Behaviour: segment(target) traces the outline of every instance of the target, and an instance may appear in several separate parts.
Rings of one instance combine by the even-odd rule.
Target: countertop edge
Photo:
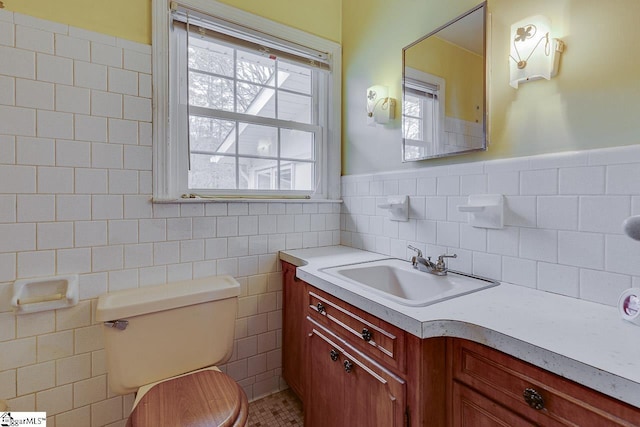
[[[593,356],[589,362],[579,360],[548,348],[542,342],[529,342],[517,333],[510,334],[468,321],[453,314],[450,318],[431,318],[427,320],[416,319],[416,316],[402,312],[376,298],[370,299],[324,277],[317,271],[328,266],[390,258],[388,256],[341,246],[282,251],[279,258],[298,267],[298,277],[308,283],[380,318],[420,338],[442,337],[446,336],[467,339],[495,349],[598,391],[636,407],[640,408],[640,383],[607,369],[604,357],[601,364]],[[630,372],[640,370],[640,356],[635,361],[635,365],[627,366]],[[535,292],[546,298],[548,293],[524,288],[528,292]],[[549,293],[548,299],[568,298]],[[584,301],[585,307],[593,307],[593,303]],[[503,289],[512,289],[516,285],[505,285]]]

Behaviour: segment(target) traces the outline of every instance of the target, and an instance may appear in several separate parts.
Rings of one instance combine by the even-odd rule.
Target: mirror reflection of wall
[[[444,156],[485,149],[485,67],[484,40],[485,4],[482,4],[441,28],[408,46],[403,52],[404,61],[403,100],[403,161],[409,161]]]

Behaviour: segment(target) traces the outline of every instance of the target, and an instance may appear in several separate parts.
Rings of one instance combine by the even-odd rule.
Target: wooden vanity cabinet
[[[303,400],[306,427],[319,426],[361,426],[365,427],[418,426],[445,426],[446,378],[445,337],[423,340],[318,289],[294,277],[296,267],[283,261],[283,378]],[[350,365],[350,372],[345,371],[345,359]]]
[[[640,409],[629,405],[501,352],[477,343],[457,338],[439,338],[420,339],[296,278],[296,267],[283,261],[283,377],[304,403],[305,427],[324,426],[447,426],[451,427],[536,426],[615,426],[640,427]],[[524,398],[525,389],[534,407],[539,395],[542,400],[541,407],[535,410]]]
[[[305,324],[306,310],[305,301],[307,284],[296,277],[296,266],[282,261],[283,275],[283,312],[282,351],[282,376],[297,396],[302,400],[304,396],[305,364]]]
[[[447,352],[449,372],[449,418],[451,426],[527,426],[531,425],[550,426],[640,426],[640,410],[603,394],[491,348],[466,340],[450,338],[447,345]]]

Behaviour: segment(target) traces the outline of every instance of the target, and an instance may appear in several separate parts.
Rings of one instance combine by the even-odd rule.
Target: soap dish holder
[[[76,305],[79,299],[78,286],[78,275],[71,275],[39,278],[23,279],[15,281],[13,287],[13,294],[11,302],[15,312],[18,314],[37,312],[69,307]]]
[[[387,203],[378,204],[378,208],[383,209],[389,210],[390,214],[390,220],[395,221],[408,221],[409,203],[409,197],[406,195],[400,195],[396,196],[387,196]]]
[[[504,228],[504,197],[500,194],[483,194],[481,195],[470,195],[466,205],[458,205],[458,212],[469,212],[469,224],[474,227],[481,228],[500,229]]]

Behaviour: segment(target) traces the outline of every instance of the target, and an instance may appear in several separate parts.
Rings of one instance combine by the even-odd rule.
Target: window
[[[407,68],[404,82],[403,113],[403,120],[404,160],[418,159],[428,156],[432,156],[442,152],[444,141],[444,104],[445,82],[442,78]]]
[[[162,0],[154,0],[154,81],[159,89],[154,120],[155,141],[154,146],[154,199],[175,199],[186,193],[206,196],[339,198],[339,134],[339,71],[335,71],[339,47],[333,43],[211,1],[193,0],[171,3],[171,10],[167,17],[167,4]],[[156,49],[156,38],[167,43],[168,50]],[[166,98],[160,93],[166,88]]]

